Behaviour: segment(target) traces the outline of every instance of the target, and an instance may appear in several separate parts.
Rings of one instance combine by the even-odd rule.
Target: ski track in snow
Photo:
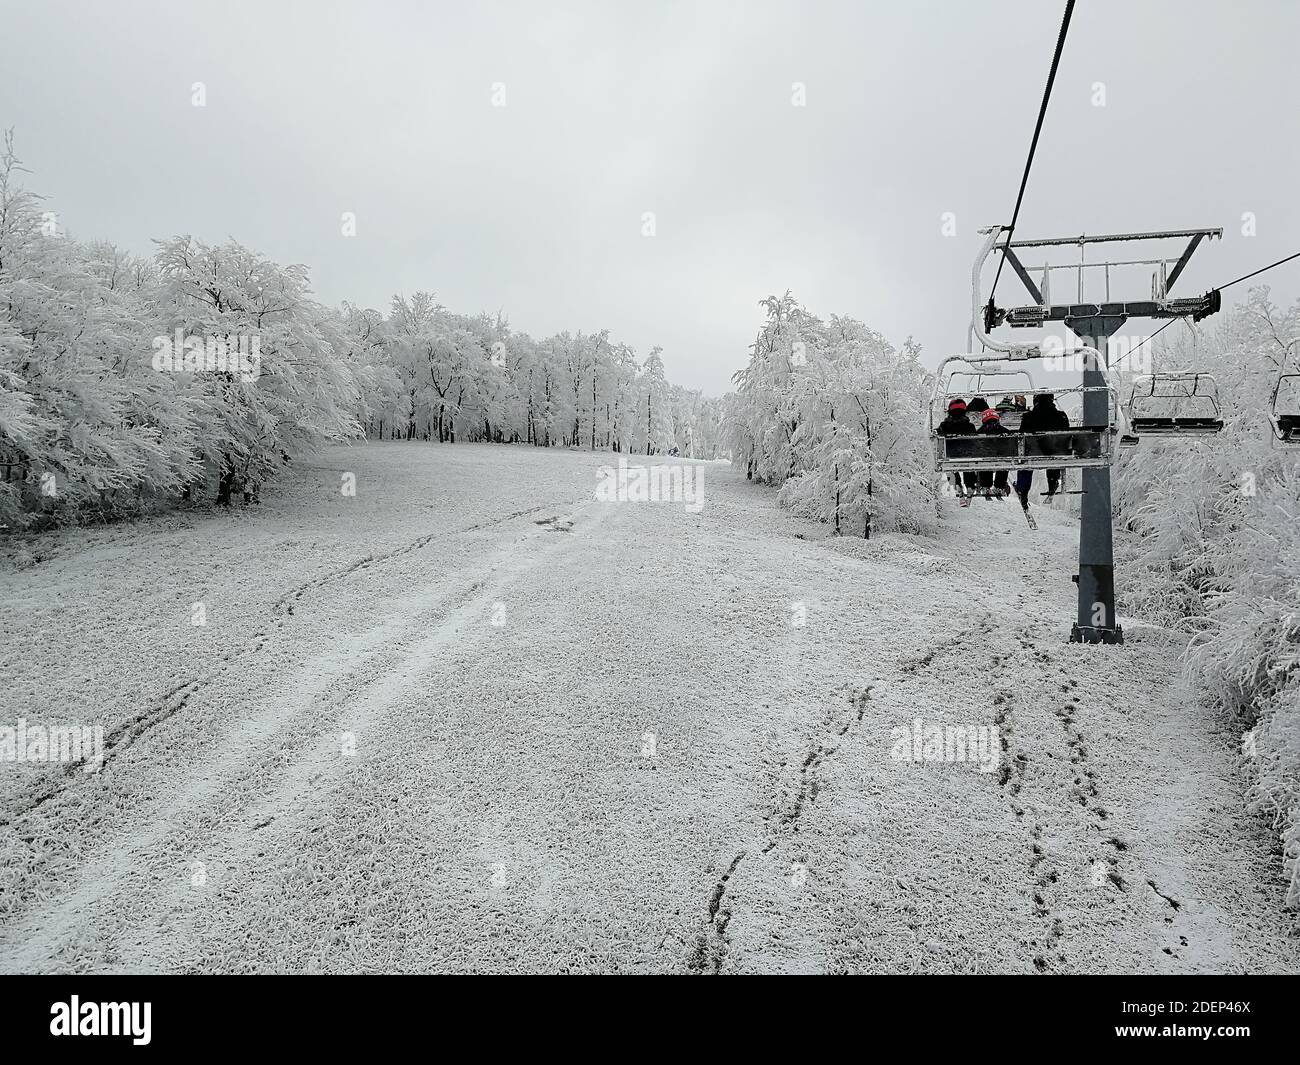
[[[278,484],[260,509],[50,536],[41,566],[0,574],[2,625],[16,666],[0,720],[105,725],[105,768],[0,764],[0,970],[45,972],[170,971],[1108,972],[1300,972],[1300,948],[1279,908],[1281,877],[1262,828],[1245,815],[1230,743],[1179,680],[1176,645],[1139,626],[1120,649],[1068,646],[1077,528],[1068,516],[1038,507],[1038,532],[1005,503],[946,504],[943,538],[827,539],[725,465],[705,464],[705,506],[595,503],[595,470],[608,456],[518,448],[388,444],[335,449]],[[891,758],[894,735],[913,722],[997,728],[998,769]],[[357,473],[358,498],[343,498],[332,483],[343,470]],[[209,625],[190,625],[189,602],[207,604]]]

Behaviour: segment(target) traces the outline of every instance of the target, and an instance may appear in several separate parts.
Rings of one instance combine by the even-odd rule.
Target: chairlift
[[[1300,445],[1300,373],[1283,373],[1275,386],[1271,404],[1270,417],[1276,439],[1285,445]]]
[[[999,411],[1007,434],[942,435],[938,430],[951,400],[958,397],[969,402],[981,397],[992,407],[1010,394],[1005,388],[956,391],[946,370],[951,363],[965,363],[975,370],[955,372],[987,377],[1006,376],[1010,373],[985,367],[1007,357],[985,353],[978,355],[953,355],[943,361],[937,370],[929,408],[929,428],[934,450],[936,471],[954,473],[988,471],[1111,467],[1116,453],[1115,442],[1124,414],[1116,389],[1110,384],[1073,387],[1053,390],[1058,398],[1078,392],[1085,402],[1089,393],[1105,395],[1108,411],[1105,425],[1085,425],[1063,430],[1023,433],[1017,431],[1025,408]],[[1099,364],[1101,358],[1095,349],[1085,348]],[[1042,355],[1020,355],[1016,361]]]
[[[945,359],[936,371],[929,407],[929,429],[938,473],[953,473],[1111,467],[1117,454],[1116,439],[1126,422],[1125,412],[1105,361],[1094,347],[1076,349],[1099,372],[1103,382],[1053,390],[1058,397],[1079,393],[1085,418],[1095,405],[1087,400],[1103,397],[1103,424],[1086,424],[1068,429],[1026,433],[1018,431],[1030,396],[1034,393],[1032,377],[1022,370],[1011,371],[1009,364],[1044,358],[1040,343],[1003,343],[988,335],[980,284],[980,270],[1005,227],[995,226],[985,230],[986,240],[971,269],[972,312],[970,334],[985,349],[979,354],[954,355]],[[1024,405],[1004,403],[999,413],[1007,433],[947,435],[938,431],[951,398],[982,399],[993,408],[1008,396],[1024,395]],[[1031,388],[1025,393],[983,389],[983,377],[1009,376],[1025,376]],[[972,370],[958,371],[981,377],[975,390],[953,391],[948,366],[962,362]]]
[[[1121,440],[1122,446],[1130,446],[1143,436],[1182,437],[1197,437],[1217,434],[1224,429],[1217,382],[1211,374],[1192,371],[1178,371],[1142,375],[1134,380],[1127,407],[1128,419],[1134,439]]]

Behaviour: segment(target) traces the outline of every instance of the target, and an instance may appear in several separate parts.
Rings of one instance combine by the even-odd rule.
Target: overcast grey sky
[[[72,233],[148,252],[150,239],[186,232],[212,242],[231,236],[281,261],[309,264],[319,298],[385,308],[393,292],[429,288],[457,312],[501,311],[529,334],[606,328],[644,354],[660,343],[671,380],[714,393],[725,391],[760,323],[759,298],[788,288],[815,313],[857,316],[896,342],[915,335],[930,362],[965,347],[969,271],[980,225],[1009,219],[1063,7],[1058,0],[659,3],[652,0],[511,3],[67,2],[1,2],[0,125],[13,126],[29,179]],[[1222,225],[1226,238],[1200,250],[1177,290],[1190,295],[1300,248],[1299,5],[1295,0],[1079,0],[1018,230],[1019,237]],[[1300,265],[1269,274],[1276,296],[1290,300],[1300,289]],[[340,235],[342,212],[356,212],[357,236]],[[998,297],[1019,300],[1018,283],[1004,276]],[[1256,214],[1257,236],[1241,236],[1243,212]],[[205,83],[206,107],[192,107],[192,83]],[[944,211],[956,215],[956,237],[941,236]],[[792,105],[792,83],[806,84],[806,107]],[[656,236],[642,236],[643,213],[655,212]],[[1149,279],[1133,277],[1135,299],[1149,295]],[[505,107],[493,107],[493,83],[505,85]]]

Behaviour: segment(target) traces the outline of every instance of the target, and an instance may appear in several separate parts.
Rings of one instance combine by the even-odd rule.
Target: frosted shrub
[[[938,524],[934,483],[924,425],[928,378],[910,341],[900,353],[879,334],[853,319],[834,317],[826,324],[810,315],[788,294],[764,300],[769,318],[751,350],[750,364],[735,375],[739,391],[726,399],[722,435],[736,465],[754,479],[781,486],[780,500],[799,514],[830,525],[836,533],[869,537],[873,530],[888,529],[931,534]]]
[[[1187,667],[1199,690],[1223,709],[1247,740],[1244,747],[1251,807],[1270,819],[1282,845],[1288,904],[1300,906],[1300,654],[1300,451],[1273,447],[1265,413],[1288,347],[1292,372],[1300,350],[1300,304],[1280,313],[1261,287],[1212,330],[1185,336],[1157,359],[1156,369],[1212,368],[1220,381],[1226,430],[1204,442],[1146,440],[1122,461],[1114,492],[1118,527],[1133,534],[1119,540],[1126,611],[1188,634]]]

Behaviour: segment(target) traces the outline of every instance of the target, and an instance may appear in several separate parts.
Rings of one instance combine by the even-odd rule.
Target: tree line
[[[187,235],[159,242],[153,256],[132,255],[104,242],[73,240],[35,194],[20,185],[21,168],[9,134],[0,153],[0,527],[21,528],[64,521],[119,517],[185,500],[255,498],[265,480],[294,457],[332,442],[362,439],[454,442],[483,441],[717,458],[720,445],[720,402],[667,381],[659,347],[639,363],[632,348],[601,333],[569,333],[537,341],[500,318],[452,314],[428,291],[394,297],[386,313],[352,305],[328,309],[313,299],[307,267],[279,264],[234,241],[212,246]]]

